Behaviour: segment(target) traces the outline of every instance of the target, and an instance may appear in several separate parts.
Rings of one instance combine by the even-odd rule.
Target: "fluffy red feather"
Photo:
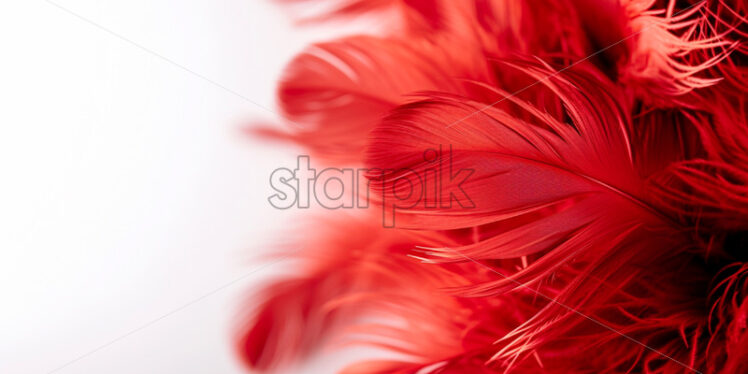
[[[364,362],[351,366],[345,373],[627,373],[748,373],[748,154],[746,46],[748,4],[724,1],[590,0],[425,0],[331,1],[332,11],[314,18],[320,20],[374,13],[395,30],[391,35],[350,37],[312,47],[292,61],[279,87],[279,102],[285,118],[294,124],[290,130],[264,129],[262,134],[294,140],[331,165],[364,165],[371,169],[372,205],[381,207],[415,186],[428,190],[427,180],[412,177],[434,171],[470,170],[472,174],[461,186],[466,194],[446,197],[452,205],[442,206],[443,197],[428,195],[397,211],[397,228],[382,228],[377,213],[316,223],[322,230],[312,239],[299,240],[299,250],[309,260],[301,275],[269,286],[241,328],[237,345],[248,366],[264,370],[305,357],[333,335],[379,346],[403,354],[403,360]],[[428,149],[441,149],[440,160],[423,159]]]

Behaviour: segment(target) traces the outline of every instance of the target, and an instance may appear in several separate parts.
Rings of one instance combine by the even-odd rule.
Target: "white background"
[[[241,127],[260,121],[276,122],[276,115],[257,106],[274,109],[274,86],[285,63],[308,43],[341,34],[341,26],[298,29],[283,8],[266,0],[130,0],[126,1],[54,0],[58,5],[133,42],[123,40],[43,0],[23,0],[0,4],[0,127],[0,213],[0,373],[244,373],[230,346],[233,323],[251,290],[274,273],[294,271],[282,262],[246,276],[266,262],[259,258],[299,213],[271,209],[266,199],[271,193],[267,180],[273,168],[294,166],[295,149],[245,137]],[[333,370],[320,359],[292,373],[325,373]],[[216,86],[196,74],[222,85],[249,100]],[[170,63],[134,45],[145,48],[174,62]]]

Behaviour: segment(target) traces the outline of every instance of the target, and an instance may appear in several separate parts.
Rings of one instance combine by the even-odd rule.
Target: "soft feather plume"
[[[746,4],[723,1],[625,0],[556,0],[377,1],[341,0],[320,20],[388,10],[401,14],[397,20],[381,15],[383,21],[407,26],[382,36],[356,36],[314,46],[292,61],[278,91],[283,116],[295,126],[287,131],[263,129],[263,134],[293,140],[332,165],[364,164],[371,169],[372,205],[394,200],[415,186],[428,190],[428,180],[411,177],[436,171],[472,170],[451,206],[442,206],[439,195],[428,195],[397,211],[397,228],[381,228],[378,214],[318,221],[319,233],[299,241],[307,262],[301,275],[268,287],[240,330],[238,349],[250,368],[267,369],[299,359],[319,348],[325,336],[374,345],[402,354],[402,360],[360,362],[346,369],[344,373],[684,373],[747,373],[748,337],[748,141],[745,58]],[[437,160],[423,158],[427,149],[444,149]]]
[[[674,0],[658,6],[656,0],[631,0],[623,2],[624,12],[629,18],[622,36],[633,35],[629,47],[628,57],[619,71],[621,81],[640,90],[639,96],[663,105],[669,104],[662,99],[683,95],[695,89],[712,86],[722,78],[703,76],[705,71],[717,65],[726,58],[739,42],[726,39],[730,31],[716,32],[715,27],[715,17],[709,17],[707,10],[707,1],[684,3],[678,9]]]
[[[284,117],[292,121],[295,128],[291,134],[267,129],[261,130],[267,135],[286,137],[304,144],[317,156],[342,162],[360,161],[363,156],[361,150],[365,144],[367,134],[386,113],[404,101],[413,100],[409,95],[419,91],[433,90],[467,94],[466,80],[475,80],[489,83],[493,82],[488,62],[471,54],[455,55],[436,43],[424,40],[418,41],[384,39],[370,36],[357,36],[334,42],[315,45],[300,55],[290,63],[278,89],[278,97]]]

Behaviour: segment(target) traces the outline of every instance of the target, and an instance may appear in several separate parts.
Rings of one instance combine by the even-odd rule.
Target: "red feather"
[[[247,365],[263,370],[304,358],[330,337],[374,345],[399,353],[402,360],[361,362],[348,368],[345,373],[683,373],[748,373],[748,264],[748,153],[746,47],[748,20],[745,2],[638,0],[605,1],[571,0],[362,1],[341,0],[317,20],[373,13],[393,26],[391,35],[351,37],[314,46],[292,61],[279,87],[279,100],[285,119],[294,124],[290,131],[262,130],[265,135],[291,139],[334,166],[367,163],[372,189],[371,202],[394,217],[397,228],[381,228],[381,215],[317,221],[320,232],[299,242],[307,262],[301,275],[269,286],[242,326],[237,345]],[[424,193],[453,179],[457,171],[469,173],[461,185],[444,195]],[[397,12],[398,17],[384,16],[385,10]]]
[[[404,101],[415,100],[411,95],[420,91],[439,90],[443,92],[466,93],[468,89],[463,80],[476,80],[484,82],[492,82],[488,64],[485,60],[467,55],[453,55],[446,49],[432,42],[426,41],[415,43],[411,41],[382,39],[374,37],[358,36],[335,42],[315,45],[291,62],[278,89],[279,100],[285,117],[294,123],[295,130],[291,134],[270,130],[263,130],[264,134],[290,138],[309,148],[318,156],[342,162],[360,161],[367,134],[386,113]]]

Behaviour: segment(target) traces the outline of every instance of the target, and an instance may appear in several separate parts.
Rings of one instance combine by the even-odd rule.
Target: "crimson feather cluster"
[[[360,166],[385,171],[370,181],[374,207],[398,191],[386,187],[402,176],[397,170],[422,171],[435,166],[422,158],[424,150],[449,147],[450,167],[468,168],[474,172],[461,186],[473,204],[416,204],[398,211],[397,228],[382,228],[380,215],[366,211],[343,215],[339,210],[310,223],[311,230],[291,234],[298,239],[293,251],[305,259],[301,274],[269,284],[240,327],[236,347],[249,367],[261,370],[282,368],[335,340],[361,342],[396,352],[398,359],[364,361],[345,368],[347,374],[530,373],[748,373],[748,179],[747,68],[748,2],[736,0],[337,0],[313,21],[372,16],[388,26],[385,34],[352,36],[312,46],[291,61],[277,91],[283,117],[293,124],[288,130],[262,129],[263,136],[295,141],[315,158],[333,166]],[[304,6],[307,0],[282,0]]]

